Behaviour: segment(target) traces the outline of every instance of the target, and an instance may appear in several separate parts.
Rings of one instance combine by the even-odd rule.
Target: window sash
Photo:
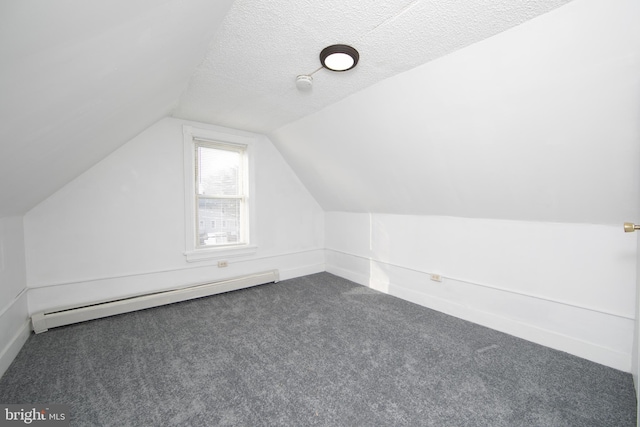
[[[236,246],[244,245],[248,244],[247,237],[248,234],[246,229],[248,225],[247,213],[247,191],[245,179],[246,175],[246,147],[233,144],[220,143],[213,141],[193,138],[194,144],[194,197],[195,224],[194,235],[195,249],[211,249],[223,247]],[[237,176],[237,195],[216,195],[200,194],[200,190],[199,185],[201,181],[200,170],[200,148],[205,148],[222,151],[235,152],[239,154],[239,160]],[[238,200],[237,231],[237,241],[206,244],[201,243],[200,226],[201,217],[200,200]],[[224,214],[215,220],[216,225],[220,224],[220,227],[213,228],[222,228],[234,219],[226,217]],[[207,221],[205,218],[204,222],[206,230]],[[213,240],[217,239],[214,232]],[[226,235],[225,239],[230,237]]]

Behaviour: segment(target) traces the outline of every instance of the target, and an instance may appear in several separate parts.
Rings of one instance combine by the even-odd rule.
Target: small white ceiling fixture
[[[341,72],[349,70],[353,68],[357,65],[359,58],[359,54],[357,50],[350,46],[342,44],[338,44],[325,47],[320,54],[320,61],[323,67],[329,70],[334,71]]]
[[[298,75],[296,79],[296,87],[301,91],[310,91],[312,87],[313,83],[313,79],[311,75]]]

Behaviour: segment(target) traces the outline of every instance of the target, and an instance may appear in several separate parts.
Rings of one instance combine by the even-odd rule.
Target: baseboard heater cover
[[[71,324],[159,306],[213,295],[246,288],[258,285],[279,281],[279,274],[278,269],[224,280],[220,281],[142,295],[111,301],[53,311],[47,311],[35,314],[31,317],[34,333],[46,332],[48,329]]]

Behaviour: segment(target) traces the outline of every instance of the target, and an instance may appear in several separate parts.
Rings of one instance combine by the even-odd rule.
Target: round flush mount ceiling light
[[[353,68],[357,65],[359,58],[359,54],[357,50],[350,46],[342,44],[338,44],[325,47],[320,54],[320,61],[323,67],[333,71],[341,72],[349,70]]]

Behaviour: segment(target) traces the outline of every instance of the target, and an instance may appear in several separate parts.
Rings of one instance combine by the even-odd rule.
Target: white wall
[[[286,277],[323,270],[325,259],[329,271],[412,301],[630,372],[633,340],[636,248],[621,231],[619,222],[638,217],[638,184],[640,62],[637,1],[575,0],[564,7],[497,36],[383,82],[273,133],[274,143],[304,183],[304,187],[266,138],[258,154],[258,236],[260,248],[256,257],[231,259],[227,270],[206,262],[194,265],[184,262],[184,229],[181,138],[181,120],[163,119],[30,211],[24,219],[30,311],[116,297],[271,268],[280,268]],[[428,272],[445,275],[444,283],[428,281]],[[326,217],[305,186],[328,212]],[[323,240],[323,220],[326,224],[326,246]]]
[[[108,299],[240,275],[275,268],[280,270],[282,279],[324,270],[323,212],[267,138],[260,136],[254,152],[255,159],[257,235],[257,255],[230,259],[228,268],[217,268],[217,260],[187,263],[183,254],[185,250],[183,149],[182,126],[187,124],[201,128],[248,135],[244,133],[207,125],[165,117],[24,215],[25,237],[30,312]]]
[[[30,330],[28,318],[26,286],[26,278],[24,248],[23,225],[23,217],[0,218],[0,377],[4,373],[28,337]]]
[[[445,217],[329,212],[326,216],[326,262],[328,271],[398,297],[600,363],[630,372],[635,312],[636,242],[622,231],[622,227],[599,225],[548,223]],[[441,274],[444,278],[442,283],[430,281],[430,274]]]
[[[424,305],[629,372],[631,368],[634,316],[636,245],[622,231],[621,223],[639,217],[640,159],[640,25],[640,2],[633,0],[577,0],[495,36],[374,85],[320,111],[274,131],[272,140],[326,212],[327,270]],[[441,273],[448,278],[441,284],[429,281],[427,273]]]

